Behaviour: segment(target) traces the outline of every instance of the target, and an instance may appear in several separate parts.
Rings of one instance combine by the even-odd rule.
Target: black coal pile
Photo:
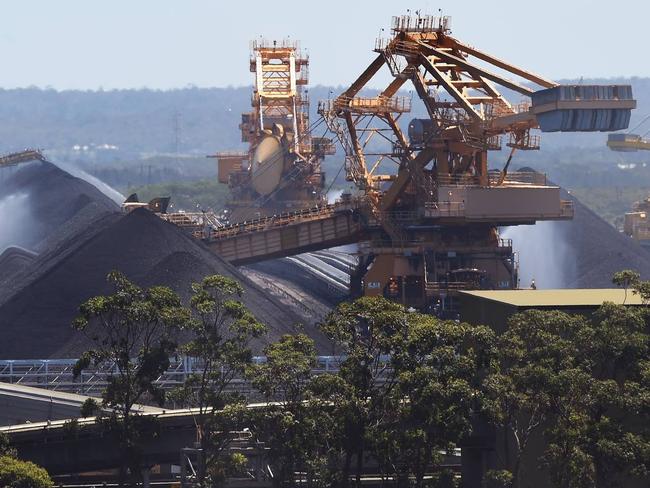
[[[4,279],[10,279],[25,269],[35,261],[37,254],[19,246],[10,246],[0,253],[0,268],[2,275],[0,282]]]
[[[63,235],[70,235],[105,213],[118,211],[120,206],[90,183],[78,178],[48,162],[35,161],[21,166],[15,169],[5,169],[0,182],[0,212],[3,222],[3,228],[0,240],[0,251],[7,246],[12,245],[38,251],[51,244],[44,243],[54,232]]]
[[[639,272],[644,279],[650,279],[650,253],[635,241],[617,230],[575,198],[565,193],[564,198],[571,198],[574,203],[575,214],[572,222],[557,223],[561,231],[561,235],[573,250],[572,258],[574,262],[572,276],[567,284],[568,288],[590,288],[613,287],[611,280],[613,273],[626,269],[631,269]]]
[[[73,331],[70,325],[77,313],[78,305],[87,298],[110,291],[105,279],[110,270],[118,269],[136,283],[146,286],[155,284],[170,286],[186,299],[190,294],[190,282],[199,280],[204,276],[217,273],[236,278],[245,288],[243,300],[252,312],[269,326],[269,336],[254,345],[258,352],[265,343],[279,338],[282,334],[295,332],[298,318],[227,263],[175,226],[160,219],[148,211],[140,209],[126,215],[107,215],[42,254],[19,279],[20,284],[9,291],[0,289],[0,330],[4,339],[0,345],[0,357],[17,358],[75,357],[86,347],[84,336]],[[326,354],[330,352],[328,341],[316,330],[307,329],[307,333],[314,338],[321,353]]]
[[[650,279],[650,253],[633,240],[621,233],[566,191],[562,190],[562,198],[572,200],[574,207],[574,217],[571,221],[539,222],[533,226],[522,226],[507,228],[503,233],[504,237],[512,238],[514,247],[519,253],[521,287],[527,287],[533,278],[539,288],[612,288],[612,275],[616,272],[625,269],[631,269],[639,272],[644,279]],[[523,168],[518,171],[535,171],[530,168]]]

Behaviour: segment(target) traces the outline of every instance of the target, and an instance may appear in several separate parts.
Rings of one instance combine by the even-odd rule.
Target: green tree
[[[647,367],[650,349],[649,310],[645,307],[628,307],[605,302],[594,315],[591,326],[579,340],[580,350],[580,361],[590,378],[589,389],[583,392],[580,397],[584,407],[582,411],[586,423],[583,450],[592,457],[596,477],[600,486],[613,486],[622,485],[628,480],[636,478],[640,480],[647,479],[650,473],[650,433],[644,426],[650,422],[650,392],[647,373]],[[641,289],[648,283],[639,281],[634,287]]]
[[[8,436],[5,432],[0,432],[0,456],[18,457],[15,449],[11,447],[10,441]]]
[[[545,467],[552,486],[563,487],[624,486],[633,479],[646,480],[650,471],[650,437],[647,429],[650,394],[647,369],[650,344],[647,309],[605,303],[590,319],[558,312],[528,311],[511,317],[507,331],[499,338],[497,363],[485,382],[486,410],[497,424],[504,428],[514,447],[511,464],[507,467],[512,473],[512,485],[517,488],[538,466]],[[536,463],[524,466],[522,459],[533,436],[542,450]],[[636,282],[634,288],[642,288],[645,282]],[[630,281],[629,277],[620,279],[621,283]]]
[[[46,470],[30,462],[22,461],[6,455],[0,455],[0,486],[11,488],[50,488],[54,486],[53,483]]]
[[[341,474],[344,485],[348,483],[350,475],[354,473],[356,485],[360,487],[365,457],[369,454],[369,443],[374,442],[369,431],[370,427],[381,422],[387,408],[393,407],[388,403],[397,383],[397,373],[390,365],[389,356],[394,350],[394,343],[403,340],[407,332],[409,314],[403,306],[382,298],[363,297],[353,302],[341,304],[327,316],[321,327],[324,333],[339,346],[344,354],[338,375],[342,381],[335,383],[341,390],[334,395],[341,403],[336,406],[342,425],[344,459]]]
[[[80,413],[83,418],[87,418],[95,415],[101,412],[101,406],[99,402],[94,398],[88,397],[83,403],[80,409]]]
[[[79,374],[91,365],[111,368],[107,380],[107,386],[102,394],[102,406],[111,412],[104,420],[106,427],[116,434],[122,450],[121,484],[128,468],[134,481],[140,476],[141,443],[144,437],[152,434],[154,427],[151,420],[133,408],[137,404],[151,401],[163,405],[165,397],[164,390],[155,383],[156,379],[167,370],[170,364],[170,356],[176,349],[175,332],[189,321],[189,311],[183,307],[177,294],[165,287],[139,288],[120,273],[115,271],[108,274],[108,280],[113,288],[113,294],[91,298],[80,306],[80,314],[73,324],[74,328],[85,333],[93,347],[81,355],[75,367],[75,375]]]
[[[617,272],[613,275],[612,282],[616,285],[624,288],[625,292],[624,300],[623,305],[627,300],[627,294],[629,288],[634,288],[638,286],[640,282],[640,274],[631,270],[622,270],[624,271]]]
[[[480,373],[489,365],[494,340],[493,333],[487,328],[441,321],[434,317],[410,312],[400,305],[381,298],[366,298],[342,304],[328,316],[322,327],[326,334],[338,344],[344,355],[337,375],[323,375],[313,380],[311,388],[316,395],[331,402],[331,414],[339,428],[332,431],[342,439],[331,444],[340,446],[343,457],[340,470],[342,483],[347,483],[351,473],[359,486],[365,462],[370,458],[376,461],[385,479],[391,474],[399,486],[410,486],[413,478],[416,486],[425,486],[425,477],[440,460],[439,451],[452,448],[471,431],[471,420],[480,403]],[[452,478],[440,476],[438,486],[450,486]]]
[[[570,392],[562,390],[567,384],[557,384],[558,376],[574,369],[578,345],[575,339],[586,326],[584,318],[554,311],[550,312],[533,310],[513,315],[510,319],[507,331],[498,338],[497,357],[493,369],[484,382],[484,409],[493,422],[506,430],[506,455],[512,461],[508,467],[512,474],[512,487],[520,487],[525,474],[522,459],[532,437],[543,429],[553,411],[553,406],[560,406]],[[511,443],[515,452],[509,453]]]
[[[604,303],[574,340],[577,350],[573,368],[558,374],[554,381],[558,400],[553,406],[552,419],[545,433],[548,444],[543,461],[555,486],[589,487],[594,486],[624,486],[633,480],[647,480],[650,470],[650,436],[645,426],[649,422],[647,404],[650,393],[644,372],[650,345],[647,309]],[[639,281],[632,286],[636,288],[645,284]]]
[[[182,388],[174,392],[174,398],[186,406],[198,408],[196,420],[199,440],[210,472],[210,483],[222,483],[229,472],[241,465],[230,455],[225,454],[233,438],[233,434],[245,417],[243,397],[230,387],[234,379],[243,378],[246,366],[251,363],[252,355],[250,344],[253,339],[262,336],[266,331],[266,326],[256,319],[240,299],[243,292],[242,286],[234,279],[219,275],[211,275],[192,285],[193,293],[191,300],[192,319],[185,324],[185,331],[190,333],[190,340],[180,349],[194,365],[195,372],[189,375]],[[205,473],[199,472],[200,482],[204,481]]]
[[[271,404],[257,416],[255,424],[257,434],[269,447],[270,464],[274,473],[273,483],[275,487],[285,484],[294,485],[296,471],[305,472],[305,480],[308,486],[312,486],[315,480],[318,461],[318,443],[321,431],[315,411],[307,400],[307,391],[316,362],[316,354],[313,340],[303,334],[283,335],[280,340],[267,346],[264,350],[266,362],[249,367],[249,376],[253,379],[253,384]]]
[[[393,423],[372,436],[377,439],[385,438],[389,440],[384,450],[389,466],[402,467],[398,473],[402,486],[411,486],[410,478],[414,477],[414,486],[419,487],[425,486],[425,475],[441,461],[440,451],[449,451],[458,445],[460,441],[471,433],[472,420],[480,405],[480,376],[489,366],[493,353],[494,335],[491,329],[448,321],[441,321],[434,317],[420,314],[409,314],[406,331],[398,342],[391,356],[391,366],[398,374],[398,384],[389,413]],[[452,482],[441,477],[439,485]]]

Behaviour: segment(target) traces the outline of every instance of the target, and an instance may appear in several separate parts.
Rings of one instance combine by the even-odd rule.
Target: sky
[[[251,85],[252,79],[248,67],[249,41],[256,38],[299,40],[310,56],[311,85],[349,85],[372,60],[375,38],[388,35],[391,17],[419,9],[425,13],[451,15],[454,36],[487,52],[551,79],[576,79],[581,77],[650,76],[650,64],[645,53],[650,23],[650,3],[646,0],[492,0],[394,0],[248,1],[226,0],[0,0],[0,88],[36,86],[59,89],[180,88],[188,86],[217,87]]]

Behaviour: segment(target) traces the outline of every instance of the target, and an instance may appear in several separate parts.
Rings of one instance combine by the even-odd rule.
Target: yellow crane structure
[[[572,203],[561,199],[559,187],[548,184],[543,174],[507,172],[516,150],[537,150],[541,146],[538,131],[617,131],[628,127],[631,110],[637,106],[629,86],[560,85],[468,45],[452,36],[449,17],[419,16],[393,17],[390,39],[377,39],[374,59],[351,85],[336,98],[320,102],[317,110],[344,149],[346,177],[358,187],[358,193],[337,203],[235,223],[199,235],[217,254],[237,265],[354,242],[358,242],[359,265],[351,280],[354,294],[381,295],[420,309],[454,314],[459,289],[511,289],[518,286],[517,264],[511,241],[499,237],[499,227],[534,223],[541,220],[563,220],[573,218]],[[489,167],[488,153],[502,148],[502,137],[510,151],[506,162],[497,169]],[[427,117],[403,123],[402,119],[415,102],[423,105]],[[376,94],[363,89],[376,84],[381,69],[390,73],[390,82]],[[504,87],[517,93],[525,100],[513,105],[501,92]],[[403,96],[403,89],[408,83],[414,88],[416,97]]]
[[[249,150],[242,152],[222,152],[217,154],[219,181],[229,185],[232,195],[228,208],[229,212],[228,219],[233,222],[285,212],[324,203],[326,198],[323,192],[325,176],[321,170],[322,159],[327,154],[333,154],[334,148],[330,139],[312,137],[309,125],[309,98],[306,90],[309,74],[309,59],[301,50],[297,42],[288,40],[278,41],[257,40],[251,43],[250,71],[254,74],[254,89],[252,97],[252,111],[242,114],[241,128],[242,142],[249,143]]]
[[[650,118],[650,114],[644,118],[632,129],[628,132],[621,134],[609,134],[607,142],[607,146],[614,151],[627,152],[634,152],[640,150],[650,150],[650,140],[645,137],[650,133],[650,130],[641,135],[633,133]]]
[[[645,198],[645,199],[635,203],[633,207],[632,211],[625,213],[623,232],[644,247],[650,248],[650,197]]]
[[[385,232],[375,234],[364,248],[363,293],[382,294],[421,306],[433,299],[448,299],[457,288],[512,288],[518,284],[511,244],[498,238],[499,226],[572,218],[571,203],[560,199],[558,187],[547,185],[542,174],[508,174],[508,167],[516,150],[539,150],[540,139],[533,131],[608,131],[628,127],[630,110],[636,106],[629,86],[563,86],[463,43],[451,35],[449,17],[419,16],[393,17],[391,38],[376,41],[374,60],[340,97],[322,104],[319,110],[346,150],[346,176],[364,192],[364,203]],[[410,121],[407,134],[397,122],[412,104],[398,92],[410,82],[429,117]],[[376,96],[368,97],[360,94],[383,67],[392,74],[392,81]],[[504,135],[511,152],[500,172],[489,171],[488,151],[500,149]],[[365,149],[370,139],[377,136],[390,140],[386,152],[375,150],[371,159]],[[525,101],[514,106],[499,92],[504,87],[525,97]],[[393,171],[379,172],[391,162]],[[536,91],[522,82],[539,87]]]

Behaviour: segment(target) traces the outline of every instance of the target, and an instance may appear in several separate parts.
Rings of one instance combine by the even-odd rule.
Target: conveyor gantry
[[[291,213],[257,219],[212,230],[197,237],[201,237],[207,246],[224,259],[235,265],[249,264],[254,262],[293,255],[357,242],[361,239],[364,228],[359,212],[347,206],[337,205],[326,205]]]
[[[27,149],[20,152],[8,154],[0,157],[0,168],[3,167],[15,166],[19,164],[28,162],[36,160],[43,161],[47,161],[43,155],[39,150],[33,149]]]

